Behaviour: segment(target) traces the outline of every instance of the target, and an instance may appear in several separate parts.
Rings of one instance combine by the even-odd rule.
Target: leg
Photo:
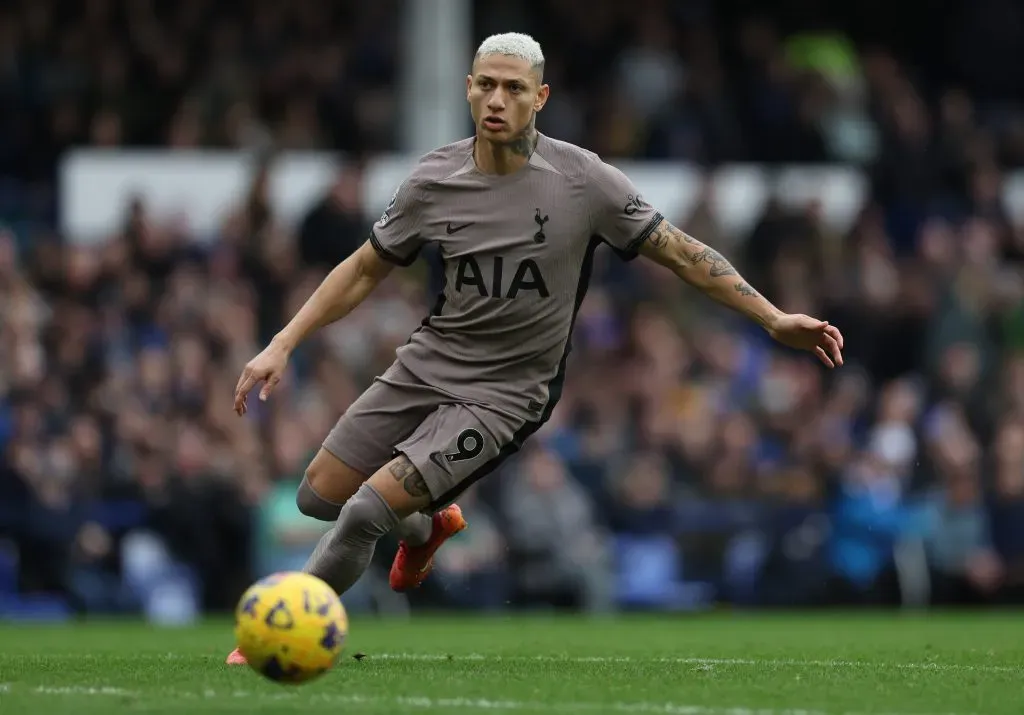
[[[467,527],[460,508],[452,502],[464,490],[497,467],[518,445],[517,433],[523,425],[500,414],[472,406],[458,405],[443,405],[407,440],[396,447],[408,461],[392,465],[393,484],[381,486],[390,489],[389,498],[399,502],[408,501],[407,494],[416,497],[424,491],[429,492],[433,498],[426,510],[433,513],[431,537],[420,546],[408,541],[401,542],[390,572],[390,586],[397,591],[405,591],[419,586],[432,570],[434,553],[447,540]]]
[[[380,508],[380,500],[366,483],[367,477],[382,469],[394,458],[394,445],[407,438],[438,405],[439,396],[427,389],[395,362],[380,380],[374,382],[345,412],[325,440],[322,448],[310,464],[296,498],[300,512],[323,521],[336,521],[335,527],[322,538],[307,565],[307,571],[320,566],[329,569],[333,566],[346,573],[326,580],[347,590],[351,573],[361,574],[366,565],[337,564],[337,558],[330,553],[332,545],[336,551],[343,543],[350,553],[356,545],[361,558],[371,556],[376,539],[370,539],[370,548],[366,548],[367,537],[362,533],[368,520],[376,523],[375,531],[382,534],[394,528],[395,518]],[[431,521],[426,515],[415,515],[404,522],[397,532],[416,543],[422,543],[430,537]],[[237,649],[228,656],[228,664],[245,664],[245,659]]]
[[[301,513],[322,521],[337,521],[343,507],[367,479],[367,475],[351,467],[326,449],[321,448],[307,469],[296,496],[296,502]],[[415,545],[421,545],[429,539],[432,526],[430,517],[421,513],[413,513],[402,520],[396,530],[399,537]]]
[[[311,463],[297,496],[300,512],[324,521],[336,521],[343,506],[369,477],[388,463],[394,457],[394,446],[409,436],[437,406],[438,395],[422,389],[413,377],[396,364],[384,376],[389,382],[377,381],[352,404],[326,438],[322,448]],[[396,531],[399,537],[413,544],[424,544],[431,534],[431,519],[425,515],[413,514],[401,522]]]
[[[360,578],[372,559],[377,541],[395,528],[404,517],[418,513],[429,505],[431,498],[423,478],[405,456],[399,456],[384,468],[373,474],[345,504],[334,528],[323,536],[310,558],[304,570],[324,580],[341,595]]]
[[[442,508],[477,479],[493,470],[509,451],[505,445],[514,445],[514,424],[492,413],[479,413],[464,405],[441,405],[423,421],[409,437],[396,446],[397,456],[383,468],[376,471],[345,505],[335,527],[321,539],[305,570],[324,580],[341,593],[356,582],[370,562],[377,541],[406,517],[426,511],[434,512],[430,537],[421,547],[402,542],[392,569],[391,586],[399,591],[418,586],[431,570],[433,555],[445,540],[466,527],[458,507]],[[504,439],[494,437],[494,430],[510,435]]]
[[[381,495],[400,518],[423,511],[431,504],[432,498],[430,490],[422,474],[405,454],[400,454],[383,470],[371,477],[370,483]]]
[[[350,499],[367,479],[367,475],[351,467],[326,449],[321,448],[307,468],[295,499],[299,509],[303,514],[322,521],[336,521],[344,504]]]

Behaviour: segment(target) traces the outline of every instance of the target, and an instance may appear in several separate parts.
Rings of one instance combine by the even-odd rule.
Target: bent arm
[[[287,325],[275,336],[274,341],[291,351],[304,340],[321,328],[343,318],[356,308],[393,269],[394,264],[383,259],[368,240],[354,253],[333,269]]]
[[[671,270],[684,281],[697,288],[718,302],[743,314],[769,331],[783,313],[748,284],[731,264],[717,251],[663,220],[638,249],[642,255]]]

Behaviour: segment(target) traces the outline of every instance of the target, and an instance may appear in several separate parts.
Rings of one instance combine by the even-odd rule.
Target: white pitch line
[[[861,661],[840,659],[790,659],[703,657],[633,656],[513,655],[473,653],[454,654],[428,653],[370,653],[365,656],[367,660],[422,661],[526,662],[530,661],[585,664],[618,663],[652,663],[703,666],[730,666],[767,668],[880,669],[890,669],[914,671],[928,671],[1024,674],[1024,665],[1018,666],[924,662]],[[139,653],[129,656],[130,660],[187,660],[206,656],[201,654],[174,652],[161,653]],[[44,656],[32,656],[44,659],[66,658],[75,660],[109,658],[111,654],[93,653],[48,653]]]
[[[45,695],[81,695],[104,696],[128,696],[137,695],[137,693],[121,688],[109,686],[94,687],[76,686],[62,686],[58,687],[46,686],[38,686],[32,690],[33,693]]]
[[[131,696],[135,697],[156,696],[180,699],[205,699],[226,698],[288,701],[293,700],[338,705],[384,705],[425,710],[458,709],[504,712],[515,711],[554,713],[631,713],[649,715],[911,715],[906,713],[875,713],[827,711],[798,708],[763,708],[739,706],[715,706],[693,705],[665,702],[603,702],[569,701],[557,702],[543,701],[497,700],[474,698],[435,698],[427,696],[387,696],[320,693],[310,696],[303,696],[299,693],[285,691],[274,693],[234,690],[221,692],[209,689],[200,692],[159,690],[149,693],[108,686],[38,686],[27,690],[31,694],[43,696]],[[0,692],[11,692],[12,684],[0,684]],[[959,715],[955,713],[930,714],[919,713],[918,715]]]
[[[474,653],[455,655],[420,653],[368,653],[365,659],[423,661],[530,661],[576,663],[657,663],[708,666],[790,667],[846,669],[882,669],[893,668],[903,670],[1019,673],[1024,671],[1024,666],[1007,666],[980,664],[962,664],[923,662],[891,662],[836,660],[764,659],[697,657],[568,656],[542,655],[507,655]]]

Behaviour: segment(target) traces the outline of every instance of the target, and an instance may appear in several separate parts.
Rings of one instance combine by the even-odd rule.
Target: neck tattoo
[[[508,145],[511,152],[514,155],[530,157],[536,148],[538,141],[539,135],[532,123],[520,135]]]

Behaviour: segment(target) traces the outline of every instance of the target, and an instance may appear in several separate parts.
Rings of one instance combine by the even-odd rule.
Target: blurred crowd
[[[1024,589],[1024,228],[1007,218],[999,197],[1004,170],[1024,164],[1024,115],[1006,99],[1014,94],[949,48],[948,85],[896,49],[858,42],[818,20],[805,29],[746,15],[723,32],[702,3],[538,1],[477,7],[478,31],[501,30],[515,20],[545,43],[553,95],[539,128],[610,156],[688,161],[849,162],[863,166],[872,181],[872,198],[848,235],[830,230],[814,207],[797,214],[771,203],[748,237],[726,235],[703,202],[689,215],[668,218],[729,256],[756,287],[785,310],[823,316],[844,331],[846,366],[829,374],[809,358],[777,349],[764,335],[642,260],[625,266],[605,252],[579,318],[565,395],[551,421],[520,455],[461,502],[472,527],[441,550],[435,575],[413,601],[454,607],[693,608],[719,600],[756,605],[1022,602]],[[410,113],[394,103],[398,54],[392,3],[214,3],[203,0],[60,3],[28,0],[0,9],[0,94],[8,111],[0,119],[0,617],[26,594],[59,593],[71,610],[131,610],[190,599],[195,608],[229,608],[252,577],[272,569],[300,567],[324,526],[298,516],[292,495],[307,461],[339,414],[386,365],[427,310],[439,276],[431,258],[394,276],[356,312],[301,348],[273,399],[239,420],[230,408],[239,369],[303,302],[330,268],[366,239],[361,169],[354,164],[295,226],[276,217],[267,198],[267,164],[257,171],[212,243],[197,244],[180,225],[154,222],[141,198],[106,243],[81,247],[53,230],[56,159],[71,145],[336,149],[363,154],[394,148],[394,123]],[[383,547],[352,603],[400,611],[379,580],[394,550]],[[995,73],[1024,46],[1003,34],[983,53]],[[964,17],[964,34],[1011,5],[991,0]]]

